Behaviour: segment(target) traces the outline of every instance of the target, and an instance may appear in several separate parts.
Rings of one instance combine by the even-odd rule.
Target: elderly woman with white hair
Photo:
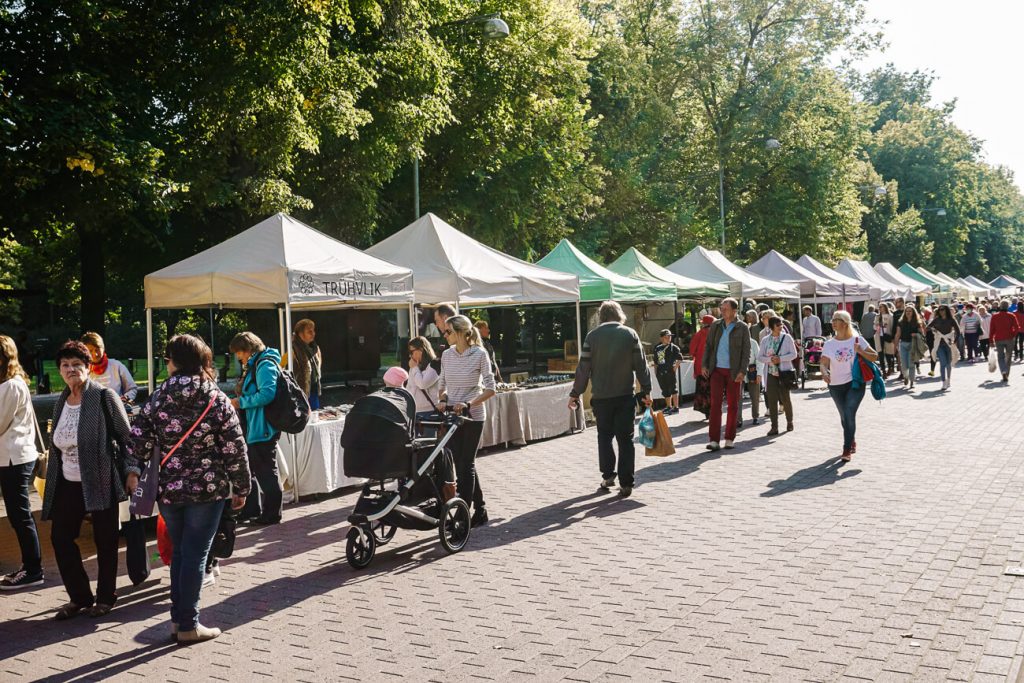
[[[878,354],[861,335],[854,333],[851,316],[847,311],[837,310],[832,317],[833,338],[826,341],[822,354],[821,363],[822,375],[839,412],[843,429],[843,445],[842,460],[848,462],[856,451],[856,414],[865,394],[866,383],[856,388],[853,384],[853,364],[863,358],[873,362],[878,358]]]

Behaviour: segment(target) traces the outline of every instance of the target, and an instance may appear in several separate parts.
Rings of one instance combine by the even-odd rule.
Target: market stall
[[[793,261],[777,251],[771,250],[760,259],[749,266],[748,270],[769,279],[799,285],[802,302],[835,303],[866,300],[869,295],[869,287],[862,283],[849,284],[829,278],[804,267]]]
[[[1006,274],[1002,274],[991,281],[987,284],[1000,289],[1012,289],[1014,293],[1024,290],[1024,283]]]
[[[949,285],[927,275],[919,269],[912,266],[908,263],[905,263],[897,269],[906,276],[931,287],[933,295],[937,300],[948,299],[952,296],[951,289]]]
[[[881,301],[892,300],[899,297],[907,299],[912,298],[912,291],[910,287],[898,285],[884,278],[876,272],[868,262],[851,259],[843,259],[837,266],[835,270],[839,273],[868,284],[871,288],[873,296]]]
[[[410,268],[414,274],[414,298],[416,303],[429,304],[452,302],[461,307],[525,306],[547,304],[568,304],[576,306],[576,330],[577,348],[581,347],[580,282],[576,275],[529,263],[497,251],[469,237],[432,213],[428,213],[402,230],[368,249],[367,253]],[[514,392],[515,396],[497,395],[487,406],[488,420],[484,433],[484,444],[521,443],[541,434],[554,435],[574,427],[566,404],[569,388],[564,386],[550,392],[533,389]],[[542,427],[537,415],[550,412],[550,423]],[[551,396],[561,391],[561,401],[554,401]]]
[[[1010,296],[1016,291],[1011,288],[1001,288],[995,287],[988,283],[987,283],[972,275],[960,279],[967,283],[972,284],[980,288],[984,288],[988,290],[988,296],[995,297]]]
[[[890,263],[886,262],[879,262],[874,265],[874,270],[884,279],[900,287],[908,288],[914,297],[921,296],[925,296],[933,293],[933,287],[907,275],[900,271]]]
[[[325,310],[346,308],[409,309],[413,300],[413,271],[372,256],[336,240],[281,212],[215,246],[145,277],[148,357],[153,357],[153,309],[188,308],[278,309],[281,347],[286,348],[291,365],[292,310]],[[282,449],[290,454],[288,471],[309,473],[293,479],[295,494],[306,493],[302,483],[345,481],[339,458],[327,440],[334,435],[330,427],[314,422],[301,434],[282,438]],[[148,383],[150,393],[154,387],[154,363],[150,361]],[[320,477],[321,465],[326,473]]]
[[[727,284],[733,294],[739,298],[754,298],[796,300],[800,300],[800,288],[796,284],[781,282],[766,278],[734,264],[718,251],[708,250],[698,246],[680,259],[665,267],[672,272],[705,281]]]
[[[801,267],[815,274],[845,285],[848,291],[861,291],[866,298],[863,300],[871,300],[876,301],[881,299],[881,288],[872,284],[846,275],[826,266],[806,254],[800,257],[796,262]]]
[[[967,289],[969,296],[976,299],[986,297],[992,295],[992,288],[987,285],[978,285],[969,281],[965,278],[955,278],[955,281],[959,283]]]
[[[524,385],[507,385],[501,388],[496,395],[487,405],[487,416],[481,440],[481,448],[505,444],[522,445],[534,441],[559,436],[570,432],[581,431],[585,426],[583,403],[578,404],[575,411],[568,410],[566,405],[572,383],[566,378],[540,378]]]

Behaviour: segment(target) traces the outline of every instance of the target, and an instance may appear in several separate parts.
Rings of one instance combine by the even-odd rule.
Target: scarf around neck
[[[107,370],[109,362],[108,355],[104,353],[99,363],[91,363],[90,366],[91,373],[98,376],[104,374]]]

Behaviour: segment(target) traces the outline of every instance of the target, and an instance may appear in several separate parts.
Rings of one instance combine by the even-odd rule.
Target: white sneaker
[[[730,440],[726,439],[723,446],[726,449],[731,449],[735,446],[732,444],[734,444],[733,440]]]
[[[205,573],[204,578],[202,584],[202,588],[205,588],[215,586],[216,580],[213,572]]]
[[[720,445],[718,441],[713,441],[706,444],[706,449],[712,451],[716,451],[720,449]]]

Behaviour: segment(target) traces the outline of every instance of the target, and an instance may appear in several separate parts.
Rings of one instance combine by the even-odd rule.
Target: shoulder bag
[[[152,515],[158,493],[159,483],[159,472],[161,468],[191,434],[210,410],[216,399],[216,392],[202,413],[193,424],[168,453],[161,460],[159,443],[155,435],[152,455],[135,490],[132,494],[130,502],[130,512],[137,515],[148,516]]]

